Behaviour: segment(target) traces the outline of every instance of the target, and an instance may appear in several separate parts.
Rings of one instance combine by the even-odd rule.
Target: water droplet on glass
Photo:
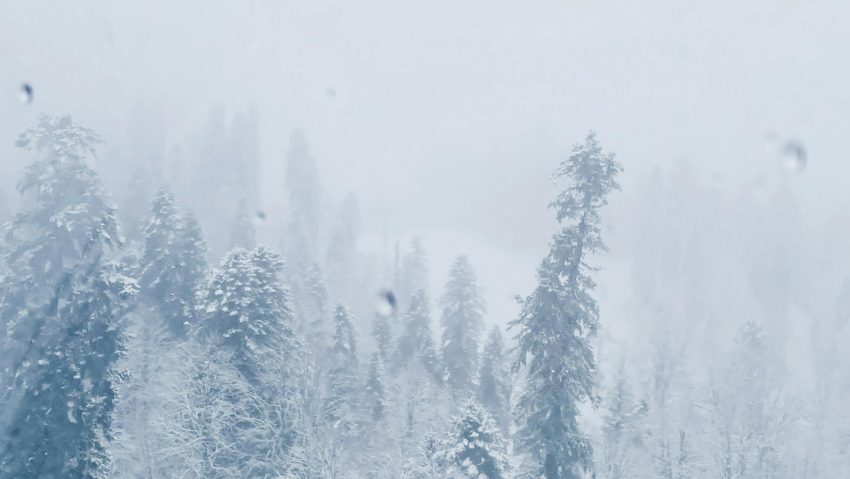
[[[394,314],[397,304],[395,295],[390,289],[384,289],[378,293],[376,304],[376,309],[377,313],[383,316],[390,316]]]
[[[259,226],[265,221],[267,217],[266,213],[262,210],[258,210],[255,212],[255,216],[252,222],[256,225],[254,226]]]
[[[21,103],[26,104],[30,104],[33,99],[33,90],[31,85],[27,83],[23,83],[20,88],[18,95],[18,99]]]
[[[807,165],[807,154],[804,146],[799,141],[789,141],[784,144],[780,150],[780,159],[783,170],[792,175],[797,175],[803,172]]]

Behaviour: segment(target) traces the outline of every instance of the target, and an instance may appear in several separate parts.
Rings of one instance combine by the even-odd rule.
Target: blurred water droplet
[[[787,141],[780,150],[780,159],[783,170],[792,175],[797,175],[803,172],[807,165],[807,154],[804,146],[799,141]]]
[[[332,87],[327,87],[326,90],[326,94],[331,98],[336,98],[337,92],[336,94],[336,90]]]
[[[262,210],[256,210],[255,215],[254,219],[253,217],[253,222],[255,226],[260,226],[265,221],[267,217],[266,213]]]
[[[397,305],[395,294],[390,289],[386,289],[379,292],[376,303],[376,309],[377,313],[383,316],[389,316],[393,315],[396,309]]]
[[[20,88],[18,94],[18,98],[21,103],[26,104],[30,104],[33,99],[33,90],[31,85],[27,83],[23,83]]]

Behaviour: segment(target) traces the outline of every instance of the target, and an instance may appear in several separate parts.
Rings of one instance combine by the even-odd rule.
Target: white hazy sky
[[[651,166],[688,158],[704,174],[731,185],[778,173],[775,159],[764,153],[765,134],[801,139],[809,152],[809,169],[792,181],[806,215],[818,215],[825,199],[842,197],[848,172],[850,109],[850,31],[850,3],[839,1],[538,1],[454,1],[402,2],[394,0],[336,1],[44,1],[0,2],[0,171],[7,187],[12,184],[23,161],[10,143],[41,112],[70,115],[114,141],[122,141],[130,107],[144,105],[162,111],[170,144],[182,143],[204,124],[211,105],[217,101],[231,112],[256,104],[261,122],[262,184],[264,202],[279,202],[286,142],[292,128],[303,127],[319,164],[324,184],[336,198],[351,190],[360,196],[368,244],[375,244],[385,224],[391,234],[425,233],[431,254],[434,283],[441,283],[451,257],[465,248],[480,271],[495,317],[501,322],[515,314],[509,295],[528,291],[554,225],[545,205],[556,192],[545,176],[589,129],[596,130],[604,147],[617,153],[627,170],[622,182],[626,191],[614,202],[626,203],[631,179]],[[16,102],[17,88],[25,81],[34,85],[36,101],[26,106]]]

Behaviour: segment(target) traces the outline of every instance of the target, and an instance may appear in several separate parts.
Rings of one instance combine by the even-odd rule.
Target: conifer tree
[[[603,153],[592,131],[582,145],[576,145],[570,157],[561,164],[553,176],[558,180],[566,180],[567,188],[551,204],[562,227],[553,239],[550,252],[537,270],[538,286],[523,302],[520,317],[511,324],[517,331],[519,357],[513,366],[526,374],[525,386],[517,405],[518,445],[529,457],[528,466],[533,476],[548,479],[574,478],[591,467],[592,451],[590,441],[578,426],[578,407],[581,402],[597,400],[594,389],[596,366],[590,342],[598,327],[598,307],[591,293],[595,286],[588,261],[590,255],[606,250],[602,239],[599,211],[607,202],[608,193],[619,188],[615,178],[622,168],[614,159],[614,155]]]
[[[477,283],[477,277],[470,264],[467,256],[461,255],[453,263],[446,286],[446,291],[442,301],[443,307],[441,322],[443,329],[441,351],[442,363],[444,370],[444,378],[455,400],[473,397],[475,390],[475,379],[478,362],[479,339],[485,308]]]
[[[501,332],[499,326],[494,326],[489,333],[482,355],[479,377],[478,397],[481,404],[488,409],[503,433],[508,433],[510,424],[510,409],[511,377],[509,363],[503,343]]]
[[[330,351],[331,361],[331,366],[328,372],[328,396],[325,407],[328,420],[332,426],[342,435],[352,432],[356,426],[357,419],[355,414],[356,404],[355,394],[357,390],[358,374],[358,361],[356,349],[356,337],[352,319],[343,305],[337,305],[334,314],[334,335]]]
[[[172,196],[168,191],[162,189],[155,194],[152,202],[150,215],[144,229],[144,244],[140,267],[139,281],[142,299],[147,307],[159,315],[174,337],[184,337],[194,317],[196,295],[206,272],[206,248],[197,223],[192,216],[187,219],[181,218]]]
[[[396,370],[402,369],[412,362],[418,362],[436,381],[440,381],[439,367],[430,326],[430,311],[427,294],[424,289],[417,289],[412,296],[405,317],[404,329],[398,340],[394,363]]]
[[[386,364],[390,357],[392,337],[392,325],[391,320],[392,316],[381,314],[380,312],[375,314],[372,326],[372,333],[381,361]]]
[[[506,451],[506,446],[499,429],[487,411],[474,401],[468,401],[460,409],[452,423],[436,454],[437,461],[445,471],[444,477],[455,479],[504,479],[512,469]]]
[[[235,249],[226,255],[218,271],[213,274],[204,293],[202,309],[204,317],[199,329],[200,337],[208,347],[222,351],[220,357],[228,363],[220,365],[223,371],[232,365],[245,380],[253,395],[247,396],[228,396],[250,419],[248,424],[240,423],[240,428],[229,428],[229,442],[236,442],[243,471],[253,470],[262,477],[281,473],[286,456],[300,436],[300,393],[302,389],[303,359],[303,345],[295,330],[288,290],[280,278],[284,263],[278,254],[264,247],[250,251]]]
[[[397,285],[397,293],[396,297],[403,302],[408,302],[412,301],[412,296],[420,289],[428,290],[428,279],[427,260],[422,239],[418,237],[413,237],[410,242],[411,250],[401,258],[399,267]]]
[[[386,402],[385,381],[385,376],[383,362],[379,353],[375,352],[371,355],[365,390],[366,400],[366,405],[370,419],[374,422],[378,422],[385,418],[387,406]]]
[[[25,171],[18,190],[28,198],[28,208],[17,214],[7,235],[6,274],[1,288],[0,315],[7,336],[3,338],[4,372],[4,411],[0,434],[0,476],[20,478],[105,478],[110,470],[110,455],[107,445],[112,436],[112,414],[116,397],[112,368],[123,349],[123,331],[118,322],[130,306],[138,286],[105,258],[110,249],[122,243],[113,208],[107,201],[100,179],[87,164],[100,140],[93,131],[76,125],[69,117],[55,118],[42,116],[37,125],[22,133],[17,142],[18,147],[37,150],[38,157]]]

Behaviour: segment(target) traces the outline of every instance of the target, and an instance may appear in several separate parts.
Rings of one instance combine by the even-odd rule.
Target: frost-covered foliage
[[[3,409],[0,435],[0,474],[4,477],[49,477],[106,478],[110,468],[108,442],[112,436],[112,414],[115,398],[113,367],[123,349],[124,337],[120,322],[136,295],[137,285],[106,258],[111,248],[122,244],[113,207],[108,203],[100,180],[88,164],[101,140],[95,133],[72,122],[71,117],[41,117],[37,125],[20,135],[17,146],[37,150],[37,159],[26,169],[18,187],[28,206],[15,216],[6,238],[7,246],[0,312],[4,327],[3,348]]]
[[[580,402],[597,400],[594,390],[596,367],[590,340],[597,331],[599,313],[597,304],[591,294],[595,284],[591,276],[593,270],[587,263],[589,256],[605,249],[601,236],[601,219],[598,210],[607,203],[607,194],[619,187],[614,178],[623,169],[614,159],[614,155],[603,153],[594,133],[590,133],[583,144],[575,146],[572,153],[555,172],[554,179],[567,181],[566,189],[551,204],[562,227],[552,240],[551,250],[538,269],[538,287],[523,302],[520,317],[512,323],[517,332],[519,358],[514,367],[524,372],[526,380],[522,394],[517,402],[518,446],[529,455],[531,476],[556,479],[577,477],[580,470],[589,470],[592,465],[592,449],[590,440],[580,429],[577,421]]]
[[[461,255],[453,263],[446,286],[446,292],[442,299],[443,309],[441,324],[443,328],[441,350],[442,365],[444,369],[444,378],[455,399],[469,398],[474,395],[476,373],[478,365],[479,338],[482,327],[485,306],[478,287],[477,278],[467,256]]]

